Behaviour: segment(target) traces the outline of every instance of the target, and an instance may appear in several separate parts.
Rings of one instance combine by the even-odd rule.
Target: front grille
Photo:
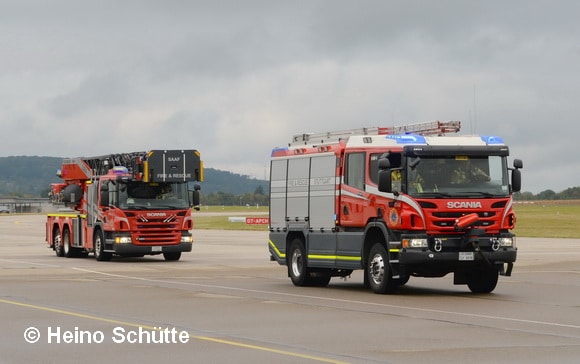
[[[178,244],[181,238],[181,234],[175,233],[156,233],[150,232],[152,233],[141,233],[137,234],[134,240],[135,245],[159,245]]]
[[[432,219],[434,226],[445,227],[453,227],[455,223],[456,219],[467,214],[464,212],[432,212],[433,219]],[[480,212],[476,214],[478,214],[479,218],[479,222],[478,226],[488,227],[494,224],[494,216],[497,214],[494,212]]]
[[[432,215],[437,218],[451,218],[455,219],[463,216],[467,214],[464,212],[433,212]],[[480,219],[491,218],[496,215],[496,213],[492,211],[492,212],[485,211],[487,212],[477,212],[477,213],[480,218]]]
[[[494,202],[484,210],[479,209],[444,209],[444,202],[440,202],[441,208],[432,201],[419,201],[419,203],[424,210],[426,215],[427,221],[430,221],[432,228],[441,228],[445,230],[453,229],[457,218],[473,213],[477,213],[479,220],[478,226],[486,228],[495,228],[499,229],[501,224],[501,215],[507,203],[507,200],[502,200]]]
[[[132,241],[137,245],[162,245],[179,244],[181,240],[180,222],[175,220],[175,216],[170,217],[150,218],[141,217],[137,218],[134,225],[138,231],[134,233]]]

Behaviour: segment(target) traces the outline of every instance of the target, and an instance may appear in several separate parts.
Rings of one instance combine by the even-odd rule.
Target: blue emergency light
[[[395,140],[398,144],[427,144],[425,137],[421,135],[415,134],[396,134],[392,135],[386,135],[386,138],[389,139]]]
[[[504,142],[502,138],[497,136],[483,135],[482,134],[481,138],[485,143],[489,145],[496,144],[504,144]]]
[[[129,173],[127,168],[123,166],[116,166],[112,168],[114,169],[113,170],[115,175],[120,175]]]

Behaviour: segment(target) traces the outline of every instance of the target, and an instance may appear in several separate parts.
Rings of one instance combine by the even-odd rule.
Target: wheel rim
[[[70,241],[69,236],[66,232],[63,239],[63,249],[65,254],[68,254],[70,250]]]
[[[370,263],[369,269],[372,281],[377,285],[382,283],[384,279],[385,269],[385,265],[384,260],[381,254],[375,254]]]
[[[54,238],[54,245],[56,253],[59,254],[62,248],[62,241],[60,233],[56,233],[56,234]]]
[[[101,252],[101,241],[100,236],[97,236],[95,240],[95,247],[94,245],[95,253],[98,257],[99,256]]]
[[[298,277],[302,274],[304,262],[303,261],[302,253],[298,249],[293,252],[291,263],[292,271],[294,275],[294,276]]]

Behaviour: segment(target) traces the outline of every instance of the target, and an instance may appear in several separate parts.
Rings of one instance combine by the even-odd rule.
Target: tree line
[[[205,195],[202,191],[201,198],[201,202],[203,205],[214,206],[269,206],[269,195],[265,194],[263,186],[258,186],[253,193],[235,194],[219,191]]]
[[[550,189],[545,190],[537,194],[534,194],[530,192],[526,192],[518,193],[514,195],[514,199],[521,201],[542,200],[580,200],[580,186],[576,187],[572,187],[558,193]]]

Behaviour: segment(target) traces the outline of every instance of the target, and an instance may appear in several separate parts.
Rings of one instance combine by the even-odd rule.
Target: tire
[[[97,261],[109,261],[112,257],[112,253],[103,251],[105,250],[105,241],[103,233],[100,229],[95,230],[93,242],[94,254]]]
[[[308,285],[308,281],[307,256],[305,250],[304,244],[301,239],[296,238],[291,243],[289,252],[287,266],[288,264],[288,274],[291,279],[292,283],[296,286],[304,286]]]
[[[62,236],[59,229],[57,228],[56,227],[53,233],[53,246],[55,253],[57,257],[63,257],[64,255],[64,251],[63,247]]]
[[[495,288],[498,282],[499,271],[495,267],[491,267],[483,270],[474,270],[468,273],[467,278],[467,284],[472,293],[491,293]]]
[[[166,261],[177,261],[179,260],[181,256],[181,252],[166,252],[168,253],[163,253],[163,255]]]
[[[402,277],[397,280],[398,285],[401,286],[405,285],[409,281],[410,277],[409,275],[400,276]]]
[[[310,275],[307,280],[307,284],[305,285],[316,287],[326,287],[329,283],[332,277],[330,273],[322,272],[319,272],[315,273],[309,273]]]
[[[76,253],[76,249],[71,246],[70,239],[70,232],[67,227],[65,229],[62,236],[62,241],[63,255],[64,257],[71,258],[77,256]]]
[[[392,293],[397,290],[398,282],[392,278],[391,272],[389,268],[389,258],[386,250],[383,244],[379,243],[375,243],[371,248],[369,254],[366,271],[368,279],[368,283],[372,291],[378,294]]]
[[[332,276],[329,270],[322,269],[318,269],[314,271],[310,270],[307,265],[307,256],[304,244],[302,240],[298,238],[295,238],[290,245],[289,253],[289,259],[287,263],[288,269],[288,274],[295,286],[326,287],[329,283]]]

